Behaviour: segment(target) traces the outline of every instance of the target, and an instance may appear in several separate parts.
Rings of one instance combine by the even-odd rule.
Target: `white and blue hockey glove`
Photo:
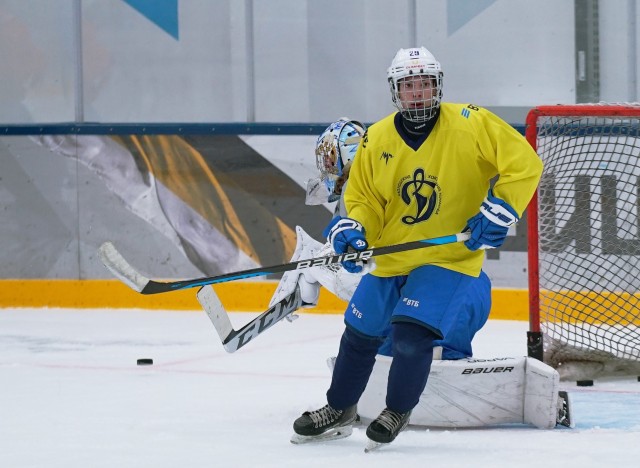
[[[480,208],[480,212],[468,220],[465,231],[469,230],[471,235],[470,239],[465,242],[465,246],[472,251],[499,247],[505,242],[509,227],[514,224],[519,220],[519,216],[513,208],[503,200],[494,196],[490,190],[489,193],[483,202]]]
[[[347,253],[350,247],[358,251],[365,250],[368,246],[365,236],[365,231],[363,226],[357,221],[350,218],[337,216],[332,219],[330,223],[323,232],[337,254]],[[341,263],[344,269],[351,273],[357,273],[361,271],[363,267],[362,261],[347,260]]]

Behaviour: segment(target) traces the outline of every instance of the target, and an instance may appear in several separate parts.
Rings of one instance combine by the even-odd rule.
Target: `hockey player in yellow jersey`
[[[387,336],[393,336],[392,363],[389,371],[385,410],[367,427],[368,451],[393,441],[406,426],[428,379],[433,353],[434,342],[445,337],[454,324],[467,288],[480,273],[484,256],[483,249],[500,247],[506,237],[509,227],[518,221],[536,189],[542,170],[540,159],[523,137],[504,121],[486,110],[474,105],[442,103],[443,75],[440,64],[426,48],[399,49],[387,72],[393,102],[399,111],[370,126],[360,144],[352,165],[344,196],[348,217],[335,217],[324,232],[337,253],[442,236],[468,231],[471,239],[464,242],[377,257],[377,269],[362,278],[345,312],[345,327],[327,396],[327,406],[304,414],[293,423],[299,441],[335,439],[349,435],[356,417],[357,405],[373,368],[377,349]],[[343,268],[356,273],[363,267],[359,263],[343,262]]]
[[[502,175],[493,188],[491,196],[508,202],[507,217],[516,220],[526,207],[538,182],[541,164],[536,154],[516,130],[485,109],[470,105],[443,103],[433,120],[424,125],[435,124],[429,133],[411,139],[411,134],[402,134],[402,129],[411,125],[412,121],[405,121],[400,113],[389,116],[369,128],[353,165],[345,200],[350,217],[357,220],[365,227],[367,241],[372,245],[391,245],[416,240],[438,237],[461,231],[468,219],[478,212],[480,204],[488,193],[490,180],[497,175]],[[456,244],[383,256],[378,259],[376,276],[404,275],[424,264],[438,265],[467,275],[478,276],[485,255],[480,249],[472,251],[467,247],[477,245],[471,242],[466,245]],[[412,86],[421,86],[417,80]]]

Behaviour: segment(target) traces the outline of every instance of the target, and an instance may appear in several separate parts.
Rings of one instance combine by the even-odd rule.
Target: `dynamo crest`
[[[440,190],[435,176],[426,176],[423,168],[419,168],[414,171],[413,175],[403,178],[399,183],[398,191],[404,203],[413,209],[414,215],[407,215],[402,217],[402,222],[409,225],[416,224],[428,220],[434,213],[438,214],[441,201]]]

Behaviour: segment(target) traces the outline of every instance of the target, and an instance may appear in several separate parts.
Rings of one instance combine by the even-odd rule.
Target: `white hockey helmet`
[[[314,198],[316,202],[310,203],[309,183],[316,183],[315,192],[319,190],[317,180],[308,182],[307,204],[314,204],[335,201],[340,196],[336,191],[336,181],[344,175],[345,169],[352,161],[356,153],[359,143],[365,132],[365,126],[360,122],[343,117],[328,126],[322,134],[318,137],[315,150],[316,166],[320,173],[320,180],[326,188],[327,193]]]
[[[433,54],[423,47],[418,48],[400,49],[396,54],[387,72],[388,80],[392,96],[392,101],[404,118],[413,122],[424,122],[432,118],[436,113],[442,100],[442,92],[443,74],[440,63],[436,59]],[[424,100],[421,105],[406,106],[400,101],[398,83],[405,78],[415,76],[427,76],[432,78],[436,90],[432,98]]]

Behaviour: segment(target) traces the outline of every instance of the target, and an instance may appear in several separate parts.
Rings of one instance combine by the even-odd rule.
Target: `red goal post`
[[[542,159],[544,168],[540,184],[527,210],[530,325],[528,335],[528,353],[558,369],[562,378],[580,380],[612,375],[640,375],[640,103],[607,104],[589,104],[541,106],[531,109],[526,120],[526,138]]]

